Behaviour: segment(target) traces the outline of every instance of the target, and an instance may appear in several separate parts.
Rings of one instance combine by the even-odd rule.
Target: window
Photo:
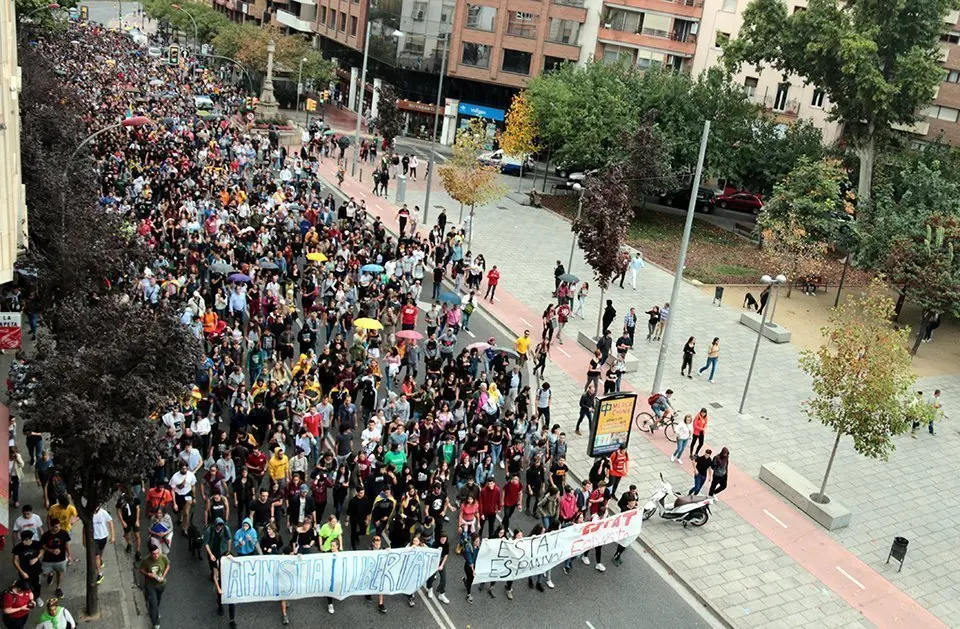
[[[350,21],[351,22],[350,27],[350,35],[355,37],[357,35],[358,25],[358,16],[351,16]]]
[[[339,30],[342,32],[346,32],[346,27],[347,17],[346,13],[340,12]]]
[[[413,3],[412,15],[413,21],[423,21],[426,19],[428,7],[427,2],[417,1]]]
[[[528,38],[535,38],[537,33],[537,28],[539,20],[539,15],[534,13],[515,11],[508,12],[508,21],[506,29],[506,34],[514,36]]]
[[[321,6],[320,9],[321,9],[319,22],[321,25],[325,25],[327,21],[327,7],[325,6]]]
[[[953,83],[960,83],[960,71],[956,70],[950,70],[945,80],[946,82]]]
[[[715,47],[720,48],[724,46],[729,42],[730,38],[730,33],[722,32],[716,32]]]
[[[503,49],[503,57],[501,69],[505,72],[527,75],[530,73],[530,67],[532,59],[532,53],[528,52],[508,49]]]
[[[555,57],[544,55],[543,73],[546,74],[561,67],[563,63],[570,62],[570,60],[562,58]]]
[[[461,63],[464,65],[482,68],[488,68],[490,62],[491,46],[470,42],[464,42]]]
[[[744,91],[748,98],[751,99],[755,98],[757,90],[758,84],[758,78],[754,77],[746,77],[744,83]]]
[[[608,8],[604,24],[605,27],[616,31],[632,33],[639,33],[642,20],[644,14],[641,13],[619,9]]]
[[[773,109],[777,111],[785,111],[787,104],[787,100],[790,84],[788,83],[779,83],[773,105]]]
[[[950,32],[940,35],[940,41],[946,43],[950,43],[955,44],[960,43],[960,32]]]
[[[723,0],[723,2],[721,10],[725,12],[736,12],[737,8],[737,0]]]
[[[468,4],[467,9],[466,28],[493,32],[496,20],[496,8],[478,5],[472,5]]]
[[[957,122],[960,115],[960,110],[950,107],[933,105],[923,110],[922,114],[929,117],[949,122]]]
[[[403,54],[422,56],[425,51],[425,47],[426,39],[424,35],[409,35],[403,38]]]
[[[547,36],[547,40],[553,42],[574,45],[578,45],[578,37],[581,24],[577,21],[551,18],[549,30]]]
[[[811,106],[817,108],[823,108],[824,99],[825,95],[823,91],[818,88],[816,88],[813,93],[811,102]]]
[[[643,14],[641,33],[645,35],[667,38],[671,30],[672,18],[668,16],[649,13]]]
[[[807,11],[807,7],[799,6],[795,6],[793,10],[793,14],[795,14],[801,12]]]
[[[624,61],[628,63],[632,63],[633,59],[634,50],[630,48],[613,45],[605,43],[602,58],[604,63],[609,64],[615,64]]]
[[[585,0],[553,0],[554,3],[559,5],[579,7],[584,7],[585,3]]]
[[[666,54],[647,50],[638,50],[636,64],[639,69],[644,70],[659,68],[663,66],[666,60],[667,56]]]
[[[329,16],[328,25],[329,29],[335,29],[336,27],[337,11],[331,9],[329,12]]]
[[[455,5],[443,5],[441,9],[441,15],[440,22],[445,24],[450,23],[453,16],[455,12]]]

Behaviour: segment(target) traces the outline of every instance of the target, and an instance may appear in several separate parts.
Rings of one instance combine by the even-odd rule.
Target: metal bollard
[[[886,563],[889,563],[891,557],[900,562],[900,566],[897,572],[901,571],[909,543],[909,542],[905,537],[896,536],[893,541]]]
[[[398,203],[403,203],[405,198],[405,194],[406,182],[407,177],[402,174],[398,174],[396,178],[396,192],[395,201]]]

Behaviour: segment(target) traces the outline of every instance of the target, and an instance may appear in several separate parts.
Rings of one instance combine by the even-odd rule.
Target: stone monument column
[[[268,56],[266,76],[263,85],[262,91],[257,108],[257,114],[262,119],[273,119],[278,113],[279,106],[274,95],[274,91],[272,79],[275,48],[275,42],[270,40],[267,47]]]

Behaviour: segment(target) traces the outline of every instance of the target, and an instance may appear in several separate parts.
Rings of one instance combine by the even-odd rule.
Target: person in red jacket
[[[501,276],[497,266],[495,264],[487,274],[487,280],[488,284],[484,298],[494,302],[494,297],[499,280]]]
[[[418,310],[416,305],[412,299],[408,299],[407,303],[401,309],[400,313],[402,330],[414,330],[417,322]]]
[[[629,468],[629,456],[626,449],[626,444],[621,443],[618,450],[610,456],[610,470],[609,474],[610,478],[609,494],[611,498],[615,497],[617,488],[622,478],[628,474]]]
[[[504,529],[510,530],[510,521],[512,516],[518,509],[522,511],[521,498],[523,494],[523,485],[520,481],[519,475],[513,474],[505,484],[502,490],[503,494],[503,502],[504,512],[502,525]]]
[[[26,627],[30,611],[37,605],[28,579],[20,579],[9,589],[3,593],[2,598],[3,621],[5,626],[11,629],[22,629]]]
[[[503,493],[500,488],[496,483],[494,475],[488,476],[484,485],[480,492],[479,504],[480,504],[481,527],[479,532],[482,536],[482,524],[485,520],[487,524],[489,538],[494,537],[497,525],[497,514],[503,509]]]

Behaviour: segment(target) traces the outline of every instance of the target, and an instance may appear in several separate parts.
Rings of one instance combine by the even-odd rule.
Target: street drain
[[[723,408],[723,406],[721,403],[717,402],[713,402],[709,403],[710,406],[716,409]]]

